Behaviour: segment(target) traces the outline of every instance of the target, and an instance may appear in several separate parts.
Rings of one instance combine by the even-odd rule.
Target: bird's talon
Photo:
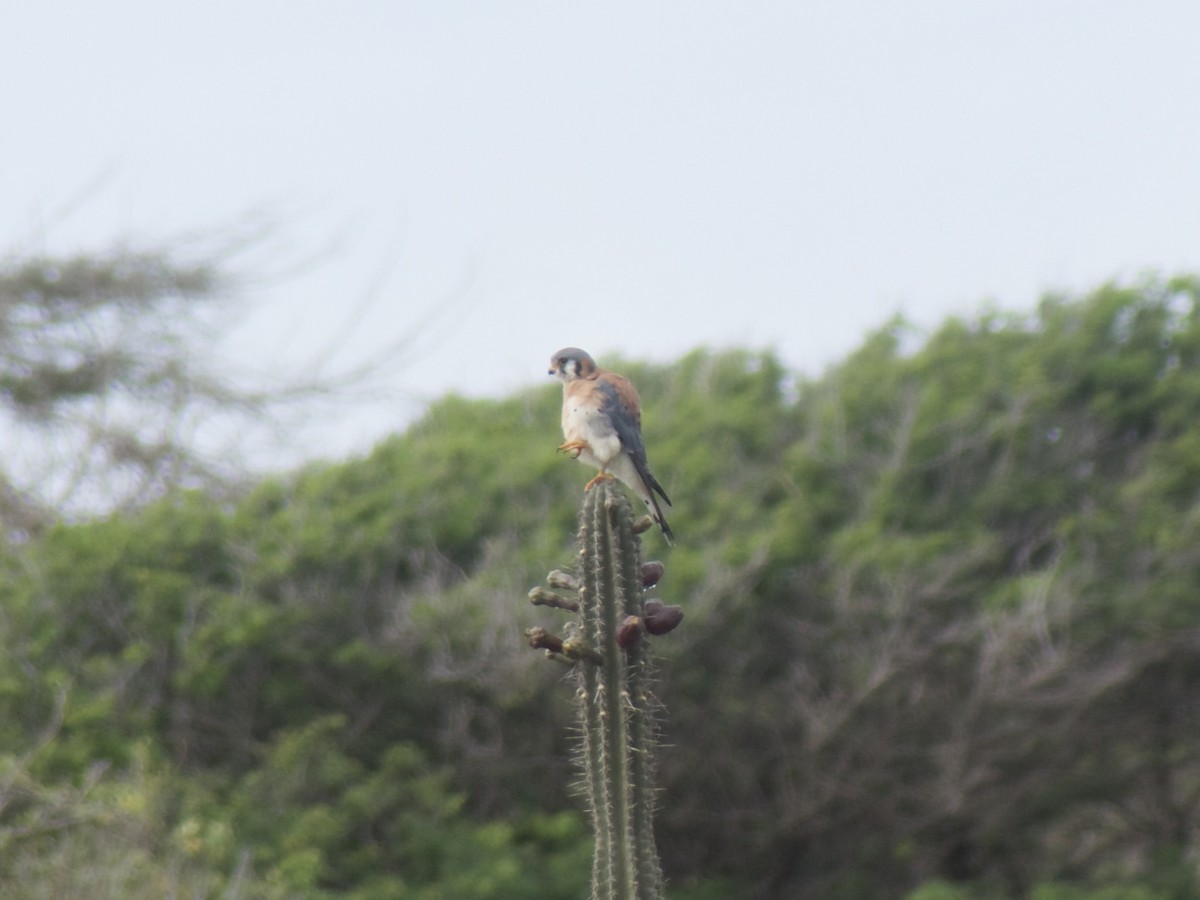
[[[605,471],[601,471],[592,479],[586,484],[584,490],[588,491],[599,482],[612,479],[614,476]]]
[[[559,452],[567,452],[571,453],[573,458],[577,458],[583,450],[591,448],[585,441],[576,439],[564,443],[557,448]]]

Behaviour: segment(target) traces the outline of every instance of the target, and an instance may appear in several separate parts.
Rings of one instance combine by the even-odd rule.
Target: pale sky
[[[263,211],[277,224],[273,240],[252,259],[265,277],[245,292],[257,306],[228,347],[238,364],[268,372],[287,371],[336,340],[335,368],[351,366],[420,327],[414,355],[393,374],[394,397],[338,422],[312,425],[303,453],[360,452],[446,389],[486,395],[546,382],[547,358],[563,344],[666,362],[699,345],[769,347],[800,372],[816,375],[898,311],[929,327],[950,313],[970,314],[986,303],[1027,310],[1044,290],[1085,290],[1113,277],[1200,269],[1200,4],[1192,0],[813,2],[525,2],[210,2],[43,2],[6,5],[0,25],[0,252],[94,248],[122,239],[159,239]],[[101,186],[65,218],[57,213],[97,180]],[[311,256],[322,259],[280,282],[276,272]]]

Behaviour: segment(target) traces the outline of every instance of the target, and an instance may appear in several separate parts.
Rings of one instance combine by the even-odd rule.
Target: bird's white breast
[[[565,393],[562,414],[562,427],[564,436],[567,441],[579,440],[587,443],[591,449],[590,453],[585,450],[578,455],[580,460],[599,467],[606,467],[622,450],[620,440],[608,417],[592,406]]]

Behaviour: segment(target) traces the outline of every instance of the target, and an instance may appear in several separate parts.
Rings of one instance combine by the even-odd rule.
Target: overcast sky
[[[415,331],[420,335],[387,403],[310,437],[316,453],[360,451],[446,389],[491,395],[544,381],[549,354],[563,345],[666,361],[698,345],[772,347],[795,369],[815,375],[898,311],[925,325],[992,303],[1026,309],[1047,289],[1085,290],[1109,278],[1200,269],[1200,8],[1195,0],[811,2],[569,2],[204,2],[38,2],[7,5],[0,23],[0,244],[8,253],[102,247],[121,239],[157,239],[263,212],[278,224],[272,242],[254,258],[268,277],[245,292],[255,308],[228,349],[239,361],[266,371],[287,370],[335,341],[344,368]]]

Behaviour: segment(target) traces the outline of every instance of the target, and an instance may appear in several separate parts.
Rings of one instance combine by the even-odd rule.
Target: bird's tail
[[[652,512],[652,516],[662,531],[669,545],[674,543],[674,534],[667,522],[656,499],[652,491],[649,495]],[[663,493],[663,498],[670,506],[670,502]],[[657,482],[652,486],[657,488]],[[658,492],[662,494],[660,487]]]
[[[671,501],[660,484],[645,464],[643,459],[635,459],[623,453],[611,464],[610,471],[631,488],[634,492],[646,505],[669,543],[673,542],[674,534],[667,522],[655,494],[659,496],[667,506],[671,506]]]

